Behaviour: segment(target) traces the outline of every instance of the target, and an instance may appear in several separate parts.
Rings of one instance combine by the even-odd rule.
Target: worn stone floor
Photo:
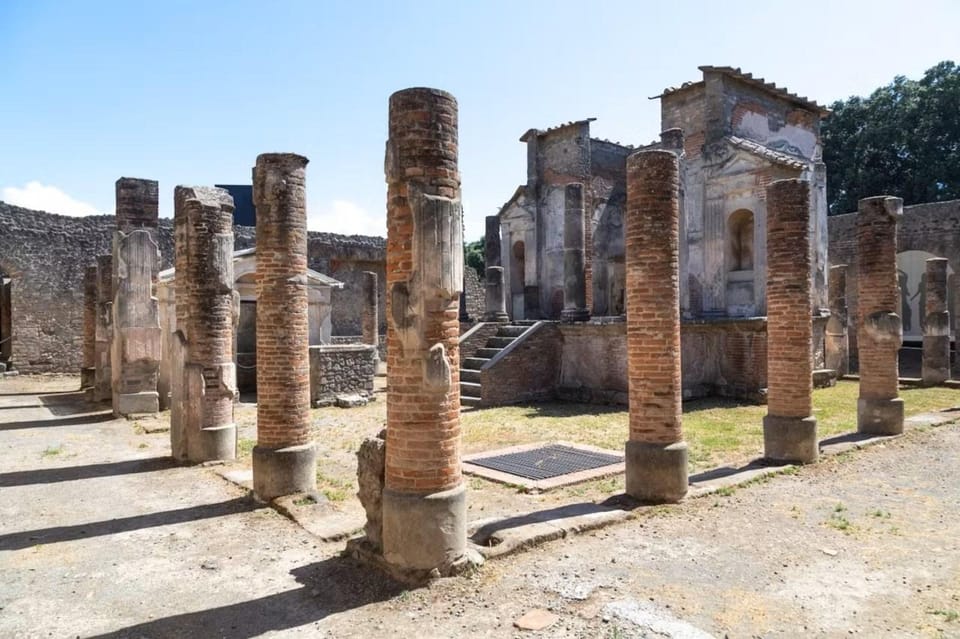
[[[220,478],[211,468],[173,466],[168,460],[167,434],[142,434],[132,423],[84,406],[72,390],[76,378],[0,380],[0,637],[362,637],[389,634],[411,637],[848,637],[960,637],[960,426],[914,429],[903,438],[839,456],[812,467],[674,506],[645,509],[636,519],[489,563],[475,574],[412,591],[340,556],[341,543],[322,543],[288,519],[250,502],[242,490]],[[517,630],[512,622],[537,607],[551,611],[558,620],[540,632]]]

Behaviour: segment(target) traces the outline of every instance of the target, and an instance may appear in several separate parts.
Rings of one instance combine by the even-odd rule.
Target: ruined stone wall
[[[362,331],[363,291],[363,271],[377,272],[379,293],[379,332],[386,333],[385,280],[385,239],[378,237],[352,235],[344,236],[327,233],[310,232],[308,247],[309,268],[329,276],[344,283],[344,288],[331,291],[331,322],[333,335],[360,335]]]
[[[591,223],[587,226],[588,267],[587,271],[588,305],[594,315],[623,315],[623,292],[625,283],[623,215],[626,195],[626,158],[634,149],[604,140],[591,139],[591,178],[585,194],[585,205]]]
[[[371,346],[359,344],[327,345],[310,347],[310,389],[311,404],[315,406],[331,402],[338,394],[358,394],[369,395],[373,393],[374,379],[376,366],[375,349]]]
[[[546,400],[554,397],[559,380],[562,343],[562,335],[556,324],[546,323],[537,327],[512,349],[481,372],[482,401],[484,405],[498,405]]]

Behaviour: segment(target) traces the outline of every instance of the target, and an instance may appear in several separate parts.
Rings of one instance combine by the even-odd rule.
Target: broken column
[[[502,269],[500,226],[499,216],[494,215],[485,217],[486,223],[484,249],[485,281],[485,312],[481,321],[488,322],[505,322],[509,320],[506,308],[506,294],[503,267]]]
[[[458,302],[463,280],[463,263],[456,99],[444,91],[417,87],[392,94],[389,104],[389,134],[385,164],[388,187],[387,228],[388,352],[387,430],[385,484],[382,500],[383,557],[387,564],[403,572],[452,572],[466,561],[466,501],[461,472],[458,321]]]
[[[811,249],[809,241],[810,205],[810,186],[807,180],[786,179],[773,182],[766,189],[767,213],[767,345],[768,411],[763,421],[765,458],[776,462],[811,463],[818,459],[817,421],[812,414],[813,372],[812,368]]]
[[[364,343],[379,348],[378,287],[378,277],[376,272],[366,271],[362,273],[363,281],[362,339]]]
[[[116,184],[116,212],[117,228],[114,234],[113,255],[114,302],[113,307],[112,378],[113,408],[116,415],[159,412],[158,382],[161,347],[159,304],[156,294],[160,257],[157,239],[158,217],[158,185],[156,181],[121,177]]]
[[[626,314],[629,409],[629,440],[626,444],[626,493],[640,501],[658,503],[679,501],[687,492],[687,446],[682,437],[679,294],[679,169],[677,156],[670,151],[652,150],[636,152],[627,158],[627,202],[625,214]]]
[[[183,462],[198,462],[235,458],[237,434],[233,416],[236,393],[236,375],[233,360],[233,198],[224,190],[219,188],[178,186],[175,190],[176,293],[177,327],[182,365],[171,373],[181,378],[173,385],[172,411],[178,413],[178,419],[171,418],[171,443],[173,458]]]
[[[256,291],[257,401],[257,443],[253,450],[254,494],[263,501],[298,492],[313,492],[316,487],[316,450],[310,436],[310,383],[307,266],[307,228],[305,194],[305,169],[308,159],[288,152],[258,155],[254,175],[254,197],[257,219],[256,231],[257,265]]]
[[[97,259],[97,310],[95,332],[95,373],[93,399],[97,402],[108,401],[112,400],[112,361],[111,348],[113,337],[113,274],[112,269],[113,259],[112,255],[99,255]]]
[[[561,320],[568,322],[585,321],[589,319],[590,313],[587,307],[587,286],[585,266],[585,225],[583,185],[577,183],[566,185],[564,194],[565,198],[564,225],[564,306],[561,312]]]
[[[942,383],[950,378],[950,321],[947,303],[947,272],[948,260],[944,258],[926,259],[925,298],[925,320],[923,336],[922,381],[924,385],[936,385]]]
[[[879,196],[859,200],[857,223],[857,246],[859,262],[858,277],[858,345],[860,388],[858,403],[858,432],[883,436],[903,433],[904,408],[903,400],[898,397],[898,352],[902,342],[902,323],[898,312],[901,302],[896,261],[897,243],[897,227],[902,215],[902,199],[888,196]]]
[[[848,319],[848,311],[846,299],[846,281],[847,265],[836,265],[831,267],[829,271],[828,292],[830,316],[826,328],[825,353],[825,364],[827,368],[835,370],[838,378],[849,373],[849,351],[847,323]]]
[[[97,305],[97,265],[89,266],[84,270],[83,289],[83,329],[81,377],[80,386],[86,397],[87,401],[92,401],[94,397],[94,391],[96,363],[96,327]]]

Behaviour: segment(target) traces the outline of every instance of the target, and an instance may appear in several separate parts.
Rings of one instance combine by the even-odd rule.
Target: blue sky
[[[113,211],[113,184],[120,175],[160,180],[162,216],[172,216],[173,186],[181,184],[247,183],[257,153],[290,150],[310,157],[306,190],[312,230],[385,234],[385,188],[382,168],[388,94],[409,86],[432,86],[453,92],[460,104],[460,157],[468,239],[481,237],[484,216],[494,213],[525,178],[525,148],[517,139],[526,129],[594,116],[593,136],[635,144],[650,142],[659,132],[659,102],[647,100],[665,88],[699,78],[698,65],[734,65],[823,103],[873,90],[899,74],[914,77],[943,59],[960,60],[960,2],[949,0],[846,2],[697,2],[437,1],[400,2],[180,1],[131,2],[0,0],[0,199],[70,214]]]

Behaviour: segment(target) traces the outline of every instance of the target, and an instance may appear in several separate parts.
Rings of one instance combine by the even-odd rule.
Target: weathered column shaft
[[[83,289],[83,335],[82,350],[81,389],[88,393],[87,399],[92,400],[94,395],[92,389],[95,383],[96,353],[97,286],[98,276],[97,265],[89,266],[84,270]]]
[[[807,180],[788,179],[774,182],[766,188],[767,214],[767,279],[766,283],[767,323],[768,412],[763,421],[765,458],[781,462],[811,463],[818,459],[817,421],[812,415],[813,370],[811,357],[812,339],[811,289],[811,248],[809,240],[810,208],[810,186]]]
[[[639,151],[627,158],[627,199],[625,226],[627,353],[629,395],[629,440],[626,445],[626,492],[642,502],[676,502],[687,492],[687,447],[682,437],[679,294],[679,168],[677,156],[669,151]]]
[[[569,184],[565,187],[564,236],[564,307],[561,313],[561,319],[567,322],[588,320],[591,315],[587,307],[587,285],[585,265],[585,245],[586,241],[583,184]]]
[[[378,276],[376,272],[366,271],[362,273],[363,281],[362,337],[364,343],[375,347],[379,347],[379,320],[378,305],[379,301],[378,288]]]
[[[95,333],[95,357],[94,402],[108,401],[112,399],[112,359],[111,350],[113,338],[113,316],[112,311],[114,290],[113,288],[112,255],[102,255],[97,257],[97,311]]]
[[[486,311],[483,317],[483,322],[505,322],[509,321],[509,317],[506,311],[506,307],[504,277],[504,269],[500,266],[485,266],[485,289]]]
[[[902,327],[900,314],[900,296],[896,260],[898,223],[902,215],[902,199],[885,196],[860,199],[857,222],[858,266],[858,339],[860,386],[858,405],[858,431],[871,434],[897,434],[903,431],[903,402],[898,397],[898,352],[902,342]]]
[[[461,478],[458,318],[458,297],[462,289],[463,265],[456,101],[448,92],[418,87],[398,92],[390,97],[386,169],[388,187],[387,252],[388,377],[385,488],[383,496],[383,551],[386,562],[404,570],[444,570],[461,559],[466,551],[466,517],[465,490]]]
[[[500,220],[498,215],[485,216],[484,256],[484,266],[502,266]]]
[[[826,326],[825,355],[827,368],[835,370],[838,377],[845,375],[849,372],[849,348],[847,323],[848,319],[848,311],[846,299],[846,281],[847,265],[836,265],[831,267],[829,271],[828,290],[830,317]]]
[[[220,459],[233,459],[236,455],[236,428],[233,417],[236,388],[236,374],[232,357],[233,343],[233,200],[225,190],[217,188],[178,186],[175,190],[175,234],[177,262],[181,267],[176,276],[178,329],[182,337],[182,367],[174,374],[181,375],[173,402],[181,416],[177,424],[179,431],[175,433],[171,423],[171,440],[174,457],[183,461],[198,462]]]
[[[256,280],[257,300],[256,331],[257,357],[257,444],[253,451],[254,493],[264,501],[283,495],[316,490],[316,450],[310,435],[310,386],[307,269],[307,228],[305,194],[305,169],[308,159],[294,154],[263,154],[257,157],[254,179],[254,199],[257,215],[256,238],[257,272]]]
[[[159,307],[156,291],[160,260],[157,237],[158,217],[158,185],[156,181],[121,177],[116,184],[116,209],[117,229],[114,234],[113,253],[114,302],[113,306],[112,381],[113,407],[115,414],[153,413],[159,411],[159,398],[157,388],[161,350]]]
[[[922,379],[924,385],[937,385],[950,378],[950,317],[948,308],[947,285],[947,274],[948,258],[934,258],[926,260],[926,271],[925,318],[923,338]]]

